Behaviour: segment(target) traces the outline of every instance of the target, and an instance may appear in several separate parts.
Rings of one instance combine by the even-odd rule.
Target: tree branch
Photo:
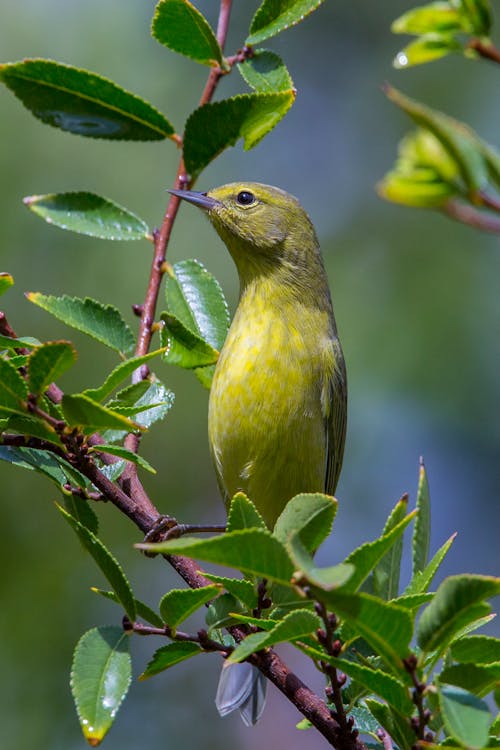
[[[450,199],[444,206],[442,210],[452,218],[462,223],[478,229],[496,234],[500,234],[500,219],[478,210],[456,199]]]
[[[495,47],[491,42],[484,42],[477,38],[473,38],[468,43],[466,47],[475,51],[482,57],[496,63],[500,64],[500,50]]]

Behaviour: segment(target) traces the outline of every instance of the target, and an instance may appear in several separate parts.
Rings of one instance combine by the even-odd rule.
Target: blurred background
[[[321,564],[338,562],[357,544],[378,535],[393,504],[407,490],[414,503],[420,454],[425,457],[433,503],[432,552],[457,530],[458,536],[440,575],[464,572],[498,573],[499,479],[500,248],[498,240],[434,214],[389,205],[378,198],[373,187],[393,163],[398,141],[412,126],[384,97],[380,86],[386,79],[409,95],[467,122],[497,147],[500,117],[499,70],[487,62],[473,63],[458,57],[404,72],[394,71],[390,62],[405,41],[389,33],[390,21],[415,4],[401,1],[329,0],[304,23],[265,45],[283,55],[298,89],[297,102],[285,119],[255,150],[244,154],[241,144],[225,153],[201,175],[199,190],[242,178],[276,184],[299,196],[317,227],[331,282],[336,314],[348,367],[350,410],[344,469],[337,493],[340,504],[335,533],[319,555]],[[23,291],[90,296],[118,306],[135,328],[131,305],[143,301],[152,250],[148,243],[112,243],[81,237],[45,225],[21,205],[23,195],[81,189],[96,191],[135,211],[153,226],[160,223],[179,157],[172,143],[120,143],[83,139],[42,125],[3,87],[0,93],[0,270],[12,272],[17,282],[1,303],[18,335],[34,335],[41,339],[71,338],[79,350],[79,365],[61,385],[70,389],[98,385],[116,362],[113,354],[62,325],[24,299]],[[73,646],[88,627],[121,621],[119,609],[89,592],[90,585],[105,586],[97,569],[52,506],[58,492],[40,477],[2,463],[1,625],[0,630],[2,740],[5,747],[76,750],[85,746],[72,705],[68,682]],[[207,70],[159,46],[148,34],[154,0],[3,0],[0,11],[1,61],[43,56],[101,73],[153,103],[173,121],[178,131],[198,100]],[[154,746],[173,748],[268,747],[276,741],[292,750],[322,747],[325,742],[313,732],[297,732],[298,713],[270,686],[270,705],[257,729],[247,730],[236,716],[220,721],[213,703],[220,661],[215,655],[183,664],[144,683],[133,682],[127,702],[105,742],[109,750]],[[161,471],[144,479],[158,508],[185,521],[224,520],[209,458],[206,433],[207,395],[193,375],[157,364],[156,373],[177,395],[170,417],[144,439],[144,455]],[[166,590],[179,582],[166,565],[133,552],[138,531],[111,507],[99,507],[103,537],[128,570],[139,596],[155,605]],[[200,214],[181,208],[169,252],[170,261],[196,256],[219,278],[234,311],[237,295],[236,273],[222,244]],[[227,54],[240,47],[258,2],[235,3]],[[148,639],[133,639],[134,677],[159,643]],[[322,691],[322,678],[286,649],[283,654],[314,689]],[[221,82],[218,98],[247,89],[237,73]],[[197,0],[196,5],[215,23],[217,0]]]

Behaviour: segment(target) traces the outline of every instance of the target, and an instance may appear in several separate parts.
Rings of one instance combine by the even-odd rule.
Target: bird
[[[279,188],[255,182],[235,182],[203,192],[187,190],[170,190],[174,195],[202,209],[227,248],[236,266],[240,284],[239,302],[216,365],[209,396],[208,427],[210,449],[220,490],[227,508],[236,492],[244,492],[256,507],[271,531],[289,499],[300,493],[334,494],[342,465],[347,421],[347,384],[345,363],[338,335],[328,282],[315,230],[308,215],[296,198]],[[230,666],[243,668],[240,674],[224,669],[216,701],[221,714],[239,708],[245,723],[252,724],[260,717],[265,697],[265,687],[244,663]]]

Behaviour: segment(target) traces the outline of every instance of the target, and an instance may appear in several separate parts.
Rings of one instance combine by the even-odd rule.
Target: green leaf
[[[500,662],[496,662],[488,665],[477,665],[472,663],[462,664],[457,664],[447,667],[440,673],[439,678],[440,682],[454,685],[465,689],[479,697],[483,697],[496,688],[500,687]]]
[[[406,176],[395,170],[387,173],[377,185],[377,193],[386,200],[414,208],[440,208],[447,202],[449,198],[457,194],[458,189],[443,180],[432,170],[425,169],[426,180],[421,178],[423,170],[414,170],[410,176]]]
[[[26,411],[25,401],[28,394],[28,388],[25,380],[16,368],[6,359],[0,357],[0,415],[7,415],[13,412],[18,412],[22,414]]]
[[[0,272],[0,296],[4,294],[14,283],[14,279],[12,275],[6,272]]]
[[[500,592],[500,579],[486,576],[464,574],[446,578],[436,591],[434,599],[423,612],[417,627],[417,642],[422,649],[427,652],[439,649],[441,651],[464,626],[476,619],[477,615],[476,605],[483,605],[484,600],[494,596]]]
[[[294,574],[294,580],[298,582],[306,581],[317,586],[326,591],[345,586],[355,573],[354,566],[348,563],[342,563],[332,566],[324,568],[320,568],[315,565],[312,556],[304,546],[298,534],[288,540],[286,547],[294,564],[298,570]]]
[[[386,600],[393,599],[398,596],[399,587],[400,571],[403,548],[403,540],[400,536],[386,554],[380,561],[373,571],[373,577],[374,593],[378,596]],[[398,502],[392,511],[384,527],[383,534],[387,534],[404,519],[406,513],[408,501],[408,496],[404,495]]]
[[[162,647],[156,651],[143,673],[139,676],[139,680],[144,680],[157,674],[189,658],[198,654],[203,653],[198,644],[191,642],[174,642]]]
[[[260,633],[254,633],[246,637],[235,649],[228,658],[228,661],[232,663],[242,662],[250,655],[255,652],[282,642],[292,642],[300,638],[306,637],[317,630],[321,625],[321,621],[316,614],[308,610],[294,610],[285,617],[269,631]]]
[[[170,628],[174,629],[193,613],[220,593],[220,587],[216,584],[194,589],[175,589],[170,591],[164,595],[160,602],[160,613],[163,620]]]
[[[160,0],[156,8],[152,24],[152,35],[161,44],[200,63],[211,66],[222,63],[222,51],[212,29],[202,14],[187,0]]]
[[[404,592],[404,594],[409,596],[426,592],[435,574],[439,568],[456,537],[456,533],[454,533],[442,546],[436,553],[424,569],[415,574]]]
[[[271,94],[259,93],[239,95],[229,99],[207,104],[195,110],[187,120],[184,141],[184,153],[186,168],[193,178],[198,176],[203,169],[224,150],[230,146],[234,146],[239,139],[243,137],[245,151],[253,148],[276,126],[293,104],[296,92],[292,90]]]
[[[417,35],[431,33],[451,33],[463,30],[463,18],[461,13],[458,8],[454,7],[448,2],[439,1],[430,3],[421,7],[413,8],[405,13],[394,21],[391,26],[392,33],[416,34]]]
[[[164,418],[171,408],[174,402],[174,394],[161,383],[154,378],[147,391],[137,400],[136,405],[144,408],[136,413],[135,421],[144,428],[148,428],[154,423]]]
[[[430,534],[431,530],[430,525],[430,497],[427,476],[423,460],[421,457],[420,464],[416,506],[417,512],[412,543],[412,558],[413,562],[412,573],[413,578],[425,568],[428,562],[430,542]]]
[[[89,552],[116,594],[130,620],[134,622],[136,618],[136,611],[135,602],[130,584],[121,567],[114,557],[95,534],[85,527],[64,509],[58,505],[56,506],[64,518],[73,529],[84,547]]]
[[[206,611],[206,623],[211,633],[222,628],[237,624],[238,620],[235,616],[242,608],[238,600],[231,593],[224,593],[211,602]],[[218,633],[215,637],[219,637]]]
[[[47,342],[35,349],[29,357],[28,368],[28,383],[30,392],[35,395],[38,395],[45,391],[50,384],[57,379],[74,364],[77,358],[77,353],[71,342],[65,341],[56,341],[54,342]]]
[[[434,593],[420,593],[422,594],[404,595],[391,599],[391,601],[399,606],[412,610],[414,609],[418,609],[424,604],[428,603],[434,597]]]
[[[129,377],[143,364],[151,359],[164,353],[165,349],[161,348],[139,357],[133,357],[119,364],[108,376],[102,385],[98,388],[85,390],[84,394],[96,401],[102,401],[106,398],[125,380]],[[144,388],[149,387],[148,381],[144,381]]]
[[[398,539],[399,539],[410,522],[415,516],[416,510],[408,515],[388,532],[372,542],[368,542],[362,545],[351,553],[344,561],[354,566],[355,572],[346,585],[345,590],[352,591],[356,591],[373,569],[388,552]]]
[[[250,27],[250,34],[246,40],[246,45],[253,45],[274,36],[291,27],[299,23],[322,4],[323,0],[265,0],[255,14]]]
[[[137,613],[141,618],[155,627],[163,628],[164,626],[163,621],[159,615],[145,603],[138,599],[134,598]],[[121,604],[115,592],[103,590],[95,587],[91,587],[91,591],[117,604]]]
[[[337,510],[338,504],[334,497],[319,493],[302,493],[292,498],[285,507],[276,522],[273,533],[280,542],[286,543],[291,536],[298,535],[302,543],[308,551],[312,552],[317,549],[330,533]]]
[[[120,627],[104,626],[87,631],[77,644],[74,655],[71,674],[71,688],[84,737],[91,746],[99,744],[112,726],[118,710],[127,693],[132,678],[131,659],[129,649],[129,638]]]
[[[492,18],[490,4],[489,0],[459,0],[460,9],[464,19],[464,29],[475,35],[482,36],[486,36],[489,34],[492,22]]]
[[[238,491],[231,501],[228,515],[226,532],[230,532],[247,528],[258,528],[266,530],[266,526],[265,522],[254,505],[244,493]]]
[[[43,122],[68,132],[89,137],[116,140],[162,140],[174,134],[174,128],[161,113],[145,101],[105,78],[90,72],[50,60],[30,59],[20,62],[0,65],[0,78],[35,116]]]
[[[89,192],[80,191],[55,194],[28,196],[23,201],[28,208],[48,223],[69,231],[109,240],[137,240],[146,238],[149,232],[147,225],[131,212],[106,198]]]
[[[461,662],[485,665],[494,662],[500,662],[500,639],[493,637],[482,635],[474,635],[476,636],[465,637],[452,643],[450,649],[451,654],[454,659]]]
[[[235,568],[247,573],[283,583],[289,583],[293,572],[293,567],[284,547],[267,531],[260,529],[245,529],[204,540],[186,537],[155,544],[137,544],[137,548],[162,554],[179,554]]]
[[[248,609],[253,610],[257,605],[258,597],[253,583],[244,579],[237,579],[211,574],[205,572],[204,576],[215,583],[222,585],[229,593],[245,605]]]
[[[405,48],[398,52],[393,61],[393,66],[397,69],[404,69],[415,65],[424,64],[441,58],[453,53],[462,53],[464,49],[463,45],[451,35],[443,34],[427,34],[409,43]]]
[[[491,721],[491,716],[487,706],[482,700],[460,688],[438,684],[438,690],[439,702],[445,727],[449,733],[453,737],[462,745],[468,748],[479,749],[485,747],[488,741],[488,732]]]
[[[203,339],[186,327],[180,320],[170,313],[162,313],[161,318],[165,324],[161,332],[162,343],[166,348],[164,359],[167,363],[177,365],[186,369],[194,369],[216,363],[220,353]]]
[[[238,69],[243,78],[250,87],[256,91],[267,93],[280,92],[290,90],[294,88],[293,81],[282,59],[276,53],[263,49],[255,50],[253,55],[242,63],[238,63]]]
[[[271,618],[254,617],[252,616],[243,614],[238,612],[232,613],[237,621],[240,623],[251,625],[261,630],[269,632],[278,624],[278,620]]]
[[[117,456],[133,463],[153,474],[157,473],[155,468],[145,459],[136,453],[123,447],[109,444],[101,444],[90,447],[89,452],[106,453]]]
[[[82,474],[63,459],[52,452],[30,448],[22,447],[0,446],[0,459],[27,469],[34,470],[46,476],[58,486],[63,488],[66,483],[69,483],[79,487],[85,488],[89,481]]]
[[[365,703],[368,709],[378,722],[386,731],[401,750],[409,750],[415,743],[415,735],[407,719],[389,706],[372,699],[366,699]]]
[[[114,411],[103,406],[94,401],[81,392],[80,394],[69,395],[65,394],[62,399],[61,405],[65,419],[70,426],[77,426],[83,428],[85,432],[91,432],[98,431],[102,429],[118,429],[130,431],[135,431],[143,429],[140,425],[130,420],[118,412]]]
[[[58,297],[34,292],[26,293],[27,299],[37,305],[68,325],[88,335],[111,348],[123,354],[130,353],[134,349],[135,339],[131,330],[122,318],[118,310],[110,305],[105,305],[90,298],[81,299],[65,295]]]
[[[70,494],[63,494],[63,500],[64,506],[68,513],[72,516],[92,533],[97,534],[99,527],[98,517],[97,516],[91,507],[89,501],[72,493]]]
[[[370,734],[375,736],[380,725],[374,718],[373,716],[363,704],[353,707],[349,712],[349,716],[352,716],[354,720],[356,728],[360,734]],[[366,742],[364,746],[367,746]]]
[[[13,350],[25,348],[30,349],[36,348],[36,347],[41,345],[41,342],[34,338],[30,337],[25,337],[13,338],[1,335],[0,336],[0,350],[2,349]]]
[[[59,436],[53,428],[46,422],[39,418],[22,414],[12,414],[9,418],[5,430],[12,433],[18,433],[50,442],[60,446],[62,445]]]

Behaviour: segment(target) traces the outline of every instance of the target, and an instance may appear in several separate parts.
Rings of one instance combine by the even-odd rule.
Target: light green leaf
[[[459,0],[460,9],[464,19],[464,29],[475,35],[481,36],[485,36],[489,35],[492,22],[492,17],[490,4],[490,0]]]
[[[148,428],[154,423],[164,418],[171,408],[174,402],[174,394],[156,379],[153,379],[148,389],[136,402],[136,406],[144,407],[142,411],[136,411],[135,422],[144,428]]]
[[[65,394],[62,399],[61,405],[65,419],[70,426],[75,426],[80,427],[86,432],[98,431],[102,429],[118,429],[130,431],[139,431],[144,429],[142,426],[130,420],[118,412],[112,410],[105,407],[94,401],[81,392],[80,394],[69,395]]]
[[[68,325],[88,335],[120,353],[126,354],[133,350],[135,341],[132,331],[124,321],[116,308],[110,305],[104,305],[90,298],[81,299],[65,295],[58,297],[32,292],[25,294],[29,300]]]
[[[175,628],[193,613],[220,593],[220,587],[216,584],[194,589],[175,589],[170,591],[164,595],[160,602],[160,613],[163,620],[170,628]]]
[[[243,603],[248,609],[253,610],[257,605],[258,597],[253,583],[244,579],[237,579],[211,574],[205,572],[204,576],[215,583],[217,583],[224,587],[230,594]]]
[[[14,279],[12,275],[6,272],[0,272],[0,296],[4,294],[14,283]]]
[[[293,104],[295,97],[295,90],[269,94],[265,93],[243,94],[229,99],[207,104],[195,110],[187,120],[184,139],[184,157],[187,171],[194,177],[198,176],[203,169],[224,150],[230,146],[234,146],[239,139],[243,137],[245,151],[253,148],[276,126]]]
[[[202,14],[187,0],[160,0],[156,8],[152,24],[152,35],[161,44],[200,63],[211,66],[222,63],[222,52],[212,29]]]
[[[62,489],[67,482],[77,487],[85,488],[89,481],[77,470],[56,454],[48,451],[24,447],[0,446],[0,459],[27,469],[34,470],[44,475]]]
[[[317,549],[330,533],[337,510],[338,504],[334,497],[319,493],[302,493],[292,498],[287,504],[277,520],[273,533],[280,542],[286,543],[290,537],[298,535],[302,543],[308,551],[312,552]]]
[[[375,737],[380,725],[379,724],[365,706],[361,702],[358,706],[354,706],[349,712],[349,716],[352,716],[355,722],[355,725],[360,734],[371,734]],[[365,746],[367,746],[365,742]]]
[[[156,651],[143,673],[139,676],[139,680],[144,680],[161,672],[189,658],[198,654],[203,653],[198,644],[191,642],[174,642],[162,647]]]
[[[483,601],[500,593],[500,579],[486,576],[464,574],[446,578],[436,591],[434,599],[423,612],[417,627],[417,642],[424,651],[429,652],[437,650],[442,651],[459,631],[478,616],[477,605],[485,606]]]
[[[289,583],[293,572],[293,567],[284,547],[269,532],[259,529],[244,529],[205,540],[185,537],[156,544],[137,544],[137,548],[162,554],[180,554],[211,562],[229,566],[250,574],[285,583]]]
[[[447,202],[449,198],[457,194],[458,189],[452,185],[442,180],[436,172],[428,168],[414,169],[408,177],[396,170],[387,173],[377,185],[377,193],[386,200],[414,208],[440,208]],[[421,178],[425,172],[425,179]]]
[[[322,4],[323,0],[265,0],[257,11],[252,21],[250,28],[250,34],[246,40],[246,45],[253,45],[274,36],[291,27],[299,23]]]
[[[373,570],[373,577],[374,593],[382,598],[386,600],[393,599],[398,596],[399,587],[400,571],[403,548],[403,540],[400,536]],[[384,527],[383,532],[384,535],[391,531],[394,527],[404,519],[406,513],[408,501],[408,496],[404,495],[398,502],[392,511]]]
[[[162,114],[148,103],[105,78],[90,72],[50,60],[33,59],[0,65],[0,78],[35,116],[43,122],[68,132],[89,137],[117,140],[162,140],[174,135],[174,128]]]
[[[246,637],[235,649],[228,658],[229,662],[233,663],[242,662],[250,655],[255,652],[282,642],[292,642],[300,638],[306,637],[317,630],[321,625],[321,621],[317,615],[308,610],[295,610],[290,613],[277,624],[269,631],[261,633],[254,633]]]
[[[157,474],[156,470],[146,459],[130,450],[123,447],[110,444],[100,444],[91,447],[88,452],[99,453],[106,453],[117,456],[133,463],[139,466],[145,470],[153,474]]]
[[[265,522],[254,505],[244,493],[240,492],[233,497],[230,505],[227,522],[227,532],[230,532],[247,528],[258,528],[266,530],[266,526]]]
[[[87,549],[115,592],[125,611],[131,622],[135,622],[136,612],[135,602],[130,584],[121,567],[114,557],[97,536],[85,527],[64,509],[60,506],[56,505],[63,517],[74,530],[83,546]]]
[[[403,716],[386,704],[377,701],[372,699],[366,699],[365,702],[368,709],[380,725],[384,728],[391,738],[397,745],[397,747],[403,750],[409,750],[415,744],[415,735],[405,715]]]
[[[108,376],[102,385],[98,388],[85,390],[84,394],[96,401],[102,401],[106,398],[126,379],[131,376],[136,369],[149,360],[164,353],[166,348],[162,348],[138,357],[134,357],[119,364]],[[148,381],[144,381],[144,385],[145,391],[149,386]]]
[[[32,349],[37,347],[41,345],[41,342],[36,339],[32,337],[25,337],[13,338],[1,335],[0,336],[0,350],[4,349],[11,350],[19,349],[23,348]]]
[[[28,196],[23,201],[26,206],[48,223],[69,231],[109,240],[135,240],[144,239],[148,234],[148,228],[146,224],[131,212],[108,199],[89,192],[80,191],[64,193]]]
[[[454,533],[442,546],[436,553],[426,567],[413,576],[410,582],[404,592],[407,596],[426,592],[435,575],[456,537],[456,533]]]
[[[77,353],[71,342],[65,341],[56,341],[54,342],[46,342],[32,352],[29,358],[28,365],[28,383],[30,391],[33,395],[38,395],[45,391],[48,386],[59,377],[74,364],[77,358]]]
[[[164,359],[167,363],[177,365],[186,369],[193,369],[217,363],[219,353],[206,341],[186,327],[180,320],[170,313],[162,313],[161,318],[165,324],[161,332],[162,343],[166,348]]]
[[[421,458],[420,463],[416,506],[417,512],[412,543],[412,558],[413,562],[412,575],[412,579],[426,567],[428,561],[430,542],[430,497],[427,476],[423,460]]]
[[[424,64],[441,58],[453,53],[462,53],[465,47],[451,35],[443,34],[427,34],[409,43],[405,48],[398,52],[393,61],[393,66],[397,69],[404,69],[415,65]]]
[[[487,706],[482,700],[462,689],[438,683],[438,690],[439,702],[445,727],[449,733],[463,746],[477,750],[486,746],[488,739],[488,732],[491,721],[491,716]]]
[[[493,637],[482,635],[474,635],[476,636],[464,637],[459,640],[452,643],[450,649],[451,654],[454,659],[461,662],[485,665],[494,662],[500,662],[500,639]]]
[[[488,665],[477,665],[473,663],[461,664],[455,664],[446,668],[440,673],[439,678],[440,682],[457,686],[462,688],[479,697],[483,697],[489,694],[493,690],[500,687],[500,662],[495,662]]]
[[[413,8],[396,19],[391,26],[392,33],[414,34],[418,35],[430,33],[451,33],[463,30],[463,18],[461,13],[457,7],[453,7],[449,1],[432,2],[424,6]]]
[[[138,616],[155,627],[163,628],[164,624],[163,621],[159,615],[145,603],[138,599],[134,598],[136,609]],[[115,592],[103,590],[95,587],[91,587],[91,591],[117,604],[121,605],[121,604]]]
[[[0,357],[0,415],[8,415],[13,412],[25,413],[26,409],[25,403],[28,393],[28,388],[26,382],[14,365],[4,358]]]
[[[420,593],[422,594],[404,595],[391,599],[391,601],[399,606],[412,610],[414,609],[418,609],[424,604],[428,603],[434,597],[434,593]]]
[[[127,693],[132,678],[131,659],[129,649],[129,638],[120,627],[106,626],[87,631],[76,645],[71,674],[71,688],[83,734],[88,743],[92,746],[99,744],[112,726],[118,710]]]
[[[341,587],[345,587],[347,582],[355,575],[355,570],[354,566],[348,563],[342,563],[332,566],[324,568],[320,568],[315,565],[312,556],[304,546],[298,534],[289,539],[286,545],[287,550],[297,570],[294,574],[294,580],[300,583],[305,579],[309,583],[313,584],[320,587],[326,591]]]
[[[293,89],[294,85],[291,77],[282,59],[276,53],[263,49],[255,50],[253,55],[242,63],[238,63],[238,69],[243,78],[250,87],[256,91],[269,93],[285,91]]]

